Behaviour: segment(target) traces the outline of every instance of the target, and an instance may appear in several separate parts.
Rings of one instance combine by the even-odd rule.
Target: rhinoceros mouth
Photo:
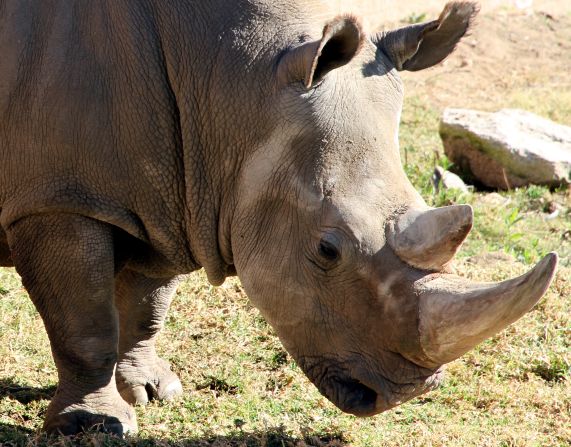
[[[352,361],[340,363],[326,362],[319,362],[308,365],[307,361],[300,364],[309,378],[323,395],[342,411],[360,417],[367,417],[386,411],[435,388],[439,385],[443,376],[443,369],[427,370],[414,364],[399,355],[399,356],[409,367],[401,369],[413,369],[417,371],[415,377],[401,377],[402,383],[390,379],[385,375],[377,373],[373,375],[363,371],[359,374],[358,366]]]
[[[439,371],[432,376],[419,379],[418,383],[396,384],[385,378],[380,378],[376,387],[377,391],[357,379],[351,378],[342,380],[338,379],[330,380],[326,386],[318,387],[321,393],[344,412],[360,417],[368,417],[391,409],[413,398],[423,394],[437,387],[441,381],[442,371]]]
[[[371,416],[377,413],[377,406],[378,394],[374,390],[355,379],[333,379],[325,389],[320,391],[340,409],[345,412],[361,417]],[[326,391],[332,386],[335,390],[331,398]]]

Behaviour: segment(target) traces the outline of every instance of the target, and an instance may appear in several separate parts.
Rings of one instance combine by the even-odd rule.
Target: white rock
[[[484,184],[491,187],[506,189],[532,184],[555,186],[571,183],[571,127],[564,126],[523,110],[507,109],[492,113],[461,109],[445,109],[440,127],[440,134],[444,144],[445,151],[450,160],[471,173]]]
[[[438,192],[439,187],[441,186],[445,189],[456,189],[468,194],[469,191],[467,186],[461,178],[456,174],[446,170],[440,166],[436,166],[433,175],[433,180],[435,188]]]

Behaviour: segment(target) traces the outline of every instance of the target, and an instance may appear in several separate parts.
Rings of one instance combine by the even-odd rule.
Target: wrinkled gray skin
[[[455,290],[441,274],[471,227],[470,207],[448,209],[434,223],[426,207],[405,176],[400,163],[397,136],[404,91],[396,69],[418,70],[438,63],[451,52],[477,11],[473,4],[464,2],[447,7],[454,17],[389,33],[365,37],[355,17],[329,18],[311,2],[249,0],[199,2],[170,0],[129,2],[117,1],[0,1],[0,224],[0,265],[15,265],[44,321],[59,374],[59,388],[46,414],[45,430],[72,434],[95,425],[120,434],[137,428],[132,404],[180,395],[181,384],[153,347],[180,275],[203,267],[213,284],[221,284],[226,276],[238,273],[252,302],[261,310],[311,381],[340,409],[363,416],[381,412],[437,386],[443,365],[519,316],[505,313],[504,321],[471,327],[464,308],[447,316],[450,305],[480,299],[480,289],[462,285],[462,300],[450,294]],[[543,294],[555,267],[553,255],[527,277],[502,286],[500,296],[532,280],[538,283],[521,315]],[[450,346],[445,337],[457,335],[458,327],[465,332],[462,344]],[[444,324],[457,318],[455,328]]]

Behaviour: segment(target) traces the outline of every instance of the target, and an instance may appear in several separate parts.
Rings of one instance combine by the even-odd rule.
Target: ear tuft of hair
[[[439,26],[433,31],[428,32],[423,38],[418,49],[417,55],[404,63],[403,70],[414,71],[423,69],[443,61],[449,55],[453,52],[461,39],[468,33],[474,22],[480,10],[478,3],[470,1],[454,1],[446,4],[446,5],[437,21]]]
[[[320,79],[328,72],[346,64],[359,53],[365,41],[365,34],[359,18],[351,14],[344,14],[334,18],[324,26],[322,36],[316,57],[314,58],[311,70],[305,80],[305,84],[307,88]]]
[[[346,13],[337,16],[328,22],[324,27],[322,41],[325,40],[330,39],[337,35],[344,35],[353,39],[356,44],[354,48],[356,54],[360,51],[365,41],[365,35],[360,18],[353,14]]]
[[[347,14],[338,16],[327,22],[323,29],[320,40],[308,41],[286,50],[281,54],[277,64],[276,78],[279,86],[293,82],[302,81],[304,86],[309,89],[331,71],[348,63],[355,57],[362,47],[365,41],[365,36],[359,19],[352,15]]]

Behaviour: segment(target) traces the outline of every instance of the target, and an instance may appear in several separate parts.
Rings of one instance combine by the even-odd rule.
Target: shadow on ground
[[[229,436],[217,436],[207,437],[200,439],[190,439],[183,441],[180,445],[192,447],[345,447],[350,445],[344,438],[342,434],[328,435],[308,433],[302,438],[291,437],[285,433],[280,428],[276,428],[263,432],[242,432]]]
[[[71,446],[87,446],[100,445],[111,446],[162,447],[173,446],[196,447],[345,447],[350,445],[341,433],[315,433],[308,429],[302,438],[293,437],[286,433],[282,427],[276,427],[263,431],[250,432],[238,430],[228,436],[213,435],[207,435],[195,438],[168,441],[163,439],[152,438],[143,438],[121,439],[101,433],[90,433],[71,438],[50,439],[27,428],[0,422],[0,447]],[[34,387],[23,385],[11,378],[0,379],[0,400],[7,398],[13,399],[24,405],[44,399],[50,400],[56,392],[56,386]]]
[[[96,446],[103,445],[109,447],[160,447],[177,446],[192,447],[346,447],[350,445],[340,436],[325,436],[308,434],[302,439],[289,436],[278,429],[271,429],[265,432],[242,432],[227,436],[215,436],[173,441],[140,438],[128,440],[123,440],[116,437],[100,434],[87,434],[75,437],[57,438],[49,439],[28,429],[0,423],[0,447],[18,447],[79,446]]]
[[[0,379],[0,400],[9,397],[23,404],[27,404],[34,401],[45,399],[51,399],[55,393],[56,389],[55,385],[48,386],[39,388],[22,385],[11,379],[7,378],[8,379]]]
[[[5,379],[0,379],[0,401],[7,398],[13,399],[24,405],[37,401],[45,399],[51,399],[55,393],[56,389],[55,385],[43,387],[34,387],[23,385],[9,377]],[[31,441],[34,431],[24,427],[0,422],[0,447],[33,446],[35,442]]]
[[[0,423],[0,446],[5,447],[16,447],[30,445],[29,442],[30,437],[33,433],[33,431],[29,429],[12,425]]]
[[[171,446],[184,447],[346,447],[350,445],[344,438],[342,434],[336,435],[328,435],[307,433],[303,438],[298,438],[287,435],[281,428],[275,428],[262,432],[239,432],[226,436],[215,435],[199,437],[190,439],[166,441],[161,439],[147,438],[122,439],[100,433],[90,433],[74,437],[48,438],[31,430],[15,426],[0,423],[0,447],[31,447],[72,446],[140,447],[167,447]]]

